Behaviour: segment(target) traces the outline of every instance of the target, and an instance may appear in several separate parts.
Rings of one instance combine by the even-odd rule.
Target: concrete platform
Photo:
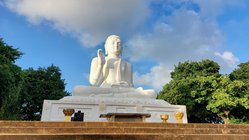
[[[174,115],[175,112],[180,112],[184,113],[183,119],[183,123],[187,123],[187,119],[186,106],[184,105],[172,105],[167,102],[163,100],[158,99],[136,98],[132,98],[110,97],[97,97],[67,96],[59,100],[44,100],[42,114],[41,121],[63,121],[64,119],[63,109],[69,108],[75,110],[75,112],[81,111],[84,115],[84,122],[107,122],[107,118],[102,118],[98,117],[102,114],[113,113],[146,113],[152,115],[144,121],[148,122],[161,122],[160,115],[165,114],[169,115],[168,123],[175,123],[176,119]]]
[[[153,123],[141,123],[107,122],[50,122],[28,121],[0,121],[0,139],[7,140],[73,140],[93,140],[100,139],[107,140],[111,139],[115,140],[119,139],[124,140],[187,140],[249,140],[249,125],[234,125],[212,124],[193,124]]]

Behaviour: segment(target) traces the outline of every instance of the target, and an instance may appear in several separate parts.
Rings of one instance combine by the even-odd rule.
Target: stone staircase
[[[94,140],[98,139],[105,140],[167,140],[249,140],[249,125],[234,125],[212,124],[183,124],[161,123],[135,123],[113,122],[114,123],[106,122],[50,122],[28,121],[0,121],[0,140],[66,140]]]

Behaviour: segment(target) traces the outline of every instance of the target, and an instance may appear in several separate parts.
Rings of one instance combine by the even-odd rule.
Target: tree
[[[47,99],[48,100],[50,99],[57,100],[69,94],[65,91],[65,85],[64,80],[61,79],[61,75],[60,70],[59,68],[53,65],[47,68],[38,68],[38,70],[35,70],[31,68],[27,70],[24,71],[24,84],[23,88],[21,92],[21,118],[25,120],[40,120],[41,115],[42,111],[43,100]]]
[[[240,80],[242,81],[249,86],[249,60],[248,62],[239,64],[239,66],[238,64],[239,68],[234,70],[229,76],[231,80]]]
[[[219,65],[213,61],[209,60],[203,60],[200,62],[190,62],[188,61],[183,63],[179,63],[175,68],[173,72],[171,72],[171,76],[172,80],[167,84],[163,88],[158,97],[167,101],[172,104],[182,104],[186,105],[187,109],[188,121],[191,122],[203,122],[201,123],[210,122],[215,122],[220,121],[219,117],[212,112],[206,109],[207,102],[206,99],[214,90],[213,85],[213,80],[220,76],[219,71]]]
[[[232,118],[239,118],[239,116],[238,115],[234,113],[238,107],[242,109],[249,109],[248,102],[249,104],[249,101],[247,97],[248,95],[246,92],[246,88],[245,84],[241,81],[235,80],[236,81],[231,81],[228,77],[224,76],[222,76],[217,79],[217,81],[218,83],[216,88],[209,98],[207,98],[208,102],[207,109],[212,111],[213,113],[217,113],[218,116],[222,118],[225,123],[229,123],[231,117]]]
[[[234,114],[231,115],[235,116],[236,114],[237,118],[233,118],[237,123],[242,122],[249,122],[249,110],[244,108],[248,108],[249,104],[249,60],[248,62],[239,64],[239,68],[235,69],[229,76],[232,81],[239,80],[243,82],[245,84],[246,88],[246,93],[245,93],[243,98],[240,99],[240,103],[243,105],[239,105],[236,109],[233,110]]]
[[[22,71],[20,67],[16,65],[15,64],[15,60],[21,57],[22,53],[16,49],[15,49],[11,46],[10,46],[5,43],[4,43],[3,39],[0,39],[0,119],[18,119],[18,116],[19,112],[17,104],[18,104],[19,95],[22,84],[23,79],[22,76]]]
[[[178,80],[183,79],[188,77],[205,76],[217,75],[218,76],[220,75],[219,72],[220,67],[216,62],[206,59],[199,62],[190,62],[188,61],[183,63],[179,63],[175,68],[173,72],[171,72],[171,78],[174,80]]]
[[[220,123],[221,119],[227,121],[231,117],[237,118],[236,114],[234,113],[240,105],[246,111],[249,100],[247,98],[249,94],[245,94],[246,89],[244,84],[240,81],[232,81],[226,76],[222,76],[219,72],[219,65],[213,61],[209,60],[204,60],[200,62],[189,62],[179,63],[171,74],[172,79],[169,83],[165,85],[163,89],[160,93],[158,97],[167,101],[173,104],[185,104],[187,108],[187,113],[189,122],[199,122],[206,123],[204,122]]]
[[[214,113],[211,111],[206,109],[208,102],[206,99],[214,92],[215,88],[214,89],[215,84],[214,84],[216,79],[218,79],[214,76],[207,76],[209,77],[201,76],[198,76],[194,77],[189,77],[179,80],[171,80],[171,82],[165,85],[162,91],[160,92],[159,97],[160,98],[165,100],[172,104],[177,104],[181,105],[182,104],[186,105],[187,109],[188,120],[189,122],[198,123],[220,122],[221,119]]]
[[[47,68],[39,68],[37,71],[31,68],[27,70],[22,71],[20,67],[15,64],[15,61],[22,56],[22,52],[8,45],[0,38],[0,119],[15,119],[36,120],[40,120],[43,102],[44,99],[49,99],[53,100],[55,99],[59,99],[69,94],[65,90],[65,85],[64,81],[61,77],[60,69],[53,65]]]

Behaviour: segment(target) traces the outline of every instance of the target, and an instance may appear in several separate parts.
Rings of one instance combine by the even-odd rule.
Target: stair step
[[[126,135],[120,135],[122,134],[117,135],[113,134],[113,135],[100,134],[86,135],[79,134],[67,135],[30,135],[24,134],[26,135],[0,135],[0,139],[9,140],[98,140],[147,140],[248,140],[249,135],[236,135],[232,134],[228,135],[219,135],[215,134],[211,135],[207,134],[197,134],[183,135],[179,134],[171,135],[148,135],[144,134],[140,135],[141,134],[130,135],[124,134]]]
[[[158,127],[156,128],[160,127],[165,128],[165,127],[174,128],[222,128],[239,129],[237,128],[245,129],[249,129],[249,125],[229,124],[231,125],[217,124],[196,124],[192,123],[186,124],[166,123],[135,123],[115,122],[50,122],[32,121],[0,121],[0,126],[3,127],[62,127],[60,128],[69,127],[81,127],[79,128],[86,127],[99,127],[97,128],[104,127],[102,128],[111,127]]]
[[[114,122],[50,122],[28,121],[0,121],[0,139],[9,140],[51,140],[93,140],[97,139],[106,140],[112,139],[114,140],[118,139],[123,140],[162,140],[228,140],[249,140],[249,125],[235,125],[213,124],[184,124],[162,123],[136,123]]]
[[[20,127],[16,128],[0,128],[0,135],[3,134],[15,134],[24,133],[45,134],[58,134],[73,133],[92,134],[96,133],[105,134],[121,134],[126,133],[124,134],[142,133],[146,134],[147,133],[162,134],[160,133],[167,134],[217,134],[249,134],[249,129],[224,129],[204,128],[197,128],[199,129],[193,128],[187,128],[189,129],[181,128],[158,128],[154,127],[148,128],[131,127],[131,128],[127,127],[107,128],[86,128],[88,127],[80,128],[75,128],[71,127],[67,128],[49,127],[46,128],[42,127],[38,128],[38,127],[33,128],[31,127]]]

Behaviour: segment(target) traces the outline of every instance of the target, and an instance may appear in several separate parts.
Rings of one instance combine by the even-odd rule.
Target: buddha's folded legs
[[[75,87],[73,92],[73,96],[92,96],[109,97],[138,97],[147,98],[151,98],[155,99],[157,95],[155,91],[153,90],[145,90],[142,88],[141,87],[136,89],[132,87],[118,87],[104,88],[100,87],[84,86],[80,86],[80,85]]]

